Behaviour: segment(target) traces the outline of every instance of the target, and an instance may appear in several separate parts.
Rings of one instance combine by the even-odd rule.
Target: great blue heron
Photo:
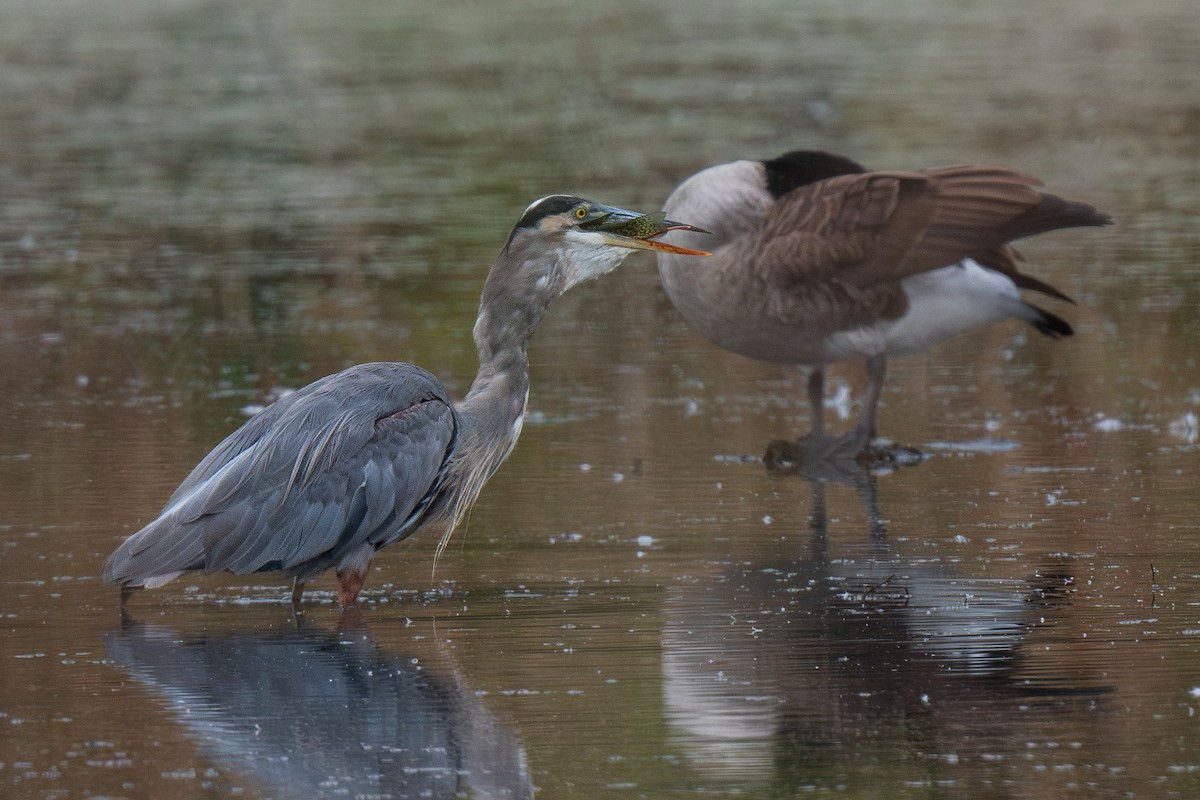
[[[1009,318],[1022,319],[1052,339],[1072,335],[1072,326],[1056,315],[1022,300],[1018,289],[1029,289],[1072,303],[1061,291],[1019,270],[1027,263],[1009,241],[1061,228],[1106,225],[1112,220],[1092,207],[1038,190],[1039,180],[1008,167],[964,165],[905,171],[871,172],[850,159],[818,151],[793,151],[768,161],[741,160],[704,169],[679,185],[665,203],[665,213],[692,221],[715,234],[707,243],[715,255],[689,269],[674,253],[658,253],[658,266],[665,292],[690,323],[716,344],[747,357],[771,362],[808,365],[811,431],[802,441],[801,457],[817,460],[860,457],[874,438],[876,408],[884,384],[886,356],[920,351],[959,333]],[[865,358],[870,383],[861,413],[853,428],[837,438],[823,435],[824,366],[830,362]],[[679,233],[668,240],[686,246],[693,234]]]
[[[692,256],[706,253],[649,240],[674,229],[698,230],[656,214],[642,215],[571,196],[554,194],[528,206],[487,276],[473,333],[481,365],[465,400],[452,404],[436,376],[407,363],[363,363],[317,381],[275,402],[216,446],[175,490],[159,517],[123,542],[104,564],[103,580],[122,585],[122,604],[134,588],[157,587],[188,571],[248,573],[281,570],[294,576],[292,602],[300,601],[305,581],[333,566],[338,578],[340,604],[355,604],[375,552],[433,523],[445,523],[438,554],[487,481],[510,453],[520,433],[528,396],[527,345],[551,302],[571,287],[611,271],[636,248]]]

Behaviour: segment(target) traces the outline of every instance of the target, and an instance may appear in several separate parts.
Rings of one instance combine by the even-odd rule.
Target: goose
[[[889,357],[923,351],[950,337],[1015,317],[1052,339],[1071,336],[1073,327],[1061,317],[1022,298],[1020,289],[1074,303],[1066,294],[1027,272],[1028,262],[1009,242],[1062,228],[1109,225],[1113,220],[1090,205],[1042,191],[1039,179],[1007,166],[951,165],[908,171],[871,171],[850,158],[822,151],[796,150],[768,160],[740,160],[709,167],[685,179],[667,198],[663,211],[712,233],[702,240],[712,257],[698,261],[665,251],[656,254],[661,283],[669,299],[693,327],[718,346],[752,359],[808,367],[807,397],[811,412],[810,433],[797,440],[803,459],[874,460],[877,410]],[[825,435],[822,415],[826,364],[859,359],[866,363],[869,387],[854,427],[838,436]],[[701,241],[697,232],[675,231],[662,240],[686,247]]]

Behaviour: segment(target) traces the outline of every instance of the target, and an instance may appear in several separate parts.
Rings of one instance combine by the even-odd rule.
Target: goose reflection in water
[[[167,628],[129,623],[104,638],[108,655],[137,680],[163,696],[188,732],[218,764],[259,784],[273,796],[295,798],[338,797],[409,798],[532,798],[533,790],[522,745],[450,671],[423,668],[417,659],[381,652],[363,628],[324,632],[300,628],[284,631],[183,636]]]
[[[1048,563],[1029,578],[979,578],[934,554],[926,556],[892,545],[876,504],[874,477],[861,470],[838,481],[853,485],[865,513],[867,531],[852,531],[829,542],[825,502],[826,480],[810,480],[812,499],[807,547],[792,540],[746,560],[743,566],[680,586],[666,602],[662,660],[664,713],[672,731],[671,742],[703,773],[732,780],[783,785],[818,784],[838,773],[836,760],[862,758],[864,753],[901,750],[917,759],[946,757],[948,763],[1009,737],[1032,736],[1065,704],[1094,703],[1110,690],[1103,675],[1042,650],[1074,596],[1069,563]]]

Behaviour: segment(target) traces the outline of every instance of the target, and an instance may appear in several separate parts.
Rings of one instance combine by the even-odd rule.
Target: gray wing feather
[[[105,565],[104,580],[132,584],[164,579],[188,570],[250,572],[283,568],[304,576],[321,571],[365,541],[379,548],[414,531],[439,487],[457,436],[457,419],[440,383],[430,374],[409,364],[363,364],[313,383],[277,402],[229,436],[202,460],[174,493],[160,516],[121,545]]]

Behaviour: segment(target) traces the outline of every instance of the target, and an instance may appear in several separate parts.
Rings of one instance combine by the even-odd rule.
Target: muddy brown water
[[[1196,797],[1200,782],[1200,536],[1195,415],[1200,408],[1197,209],[1200,204],[1200,19],[1189,1],[942,4],[914,0],[861,9],[838,3],[559,4],[282,3],[15,1],[0,9],[0,791],[4,797],[794,797]],[[123,625],[115,592],[97,581],[102,558],[150,517],[200,455],[278,391],[368,359],[405,359],[432,368],[459,394],[475,369],[469,333],[485,269],[531,199],[564,190],[633,209],[655,210],[675,182],[705,163],[821,146],[885,168],[971,160],[1013,163],[1114,214],[1113,228],[1060,233],[1027,243],[1038,273],[1080,301],[1063,309],[1078,335],[1057,343],[1005,324],[893,362],[879,422],[884,433],[932,453],[930,460],[859,486],[769,475],[757,459],[769,439],[807,428],[802,374],[720,353],[687,328],[659,291],[652,261],[642,255],[556,304],[532,345],[531,415],[517,448],[437,566],[425,539],[377,558],[359,614],[340,615],[325,579],[296,620],[280,580],[191,577],[136,598]],[[860,368],[835,368],[829,393],[862,397]]]

